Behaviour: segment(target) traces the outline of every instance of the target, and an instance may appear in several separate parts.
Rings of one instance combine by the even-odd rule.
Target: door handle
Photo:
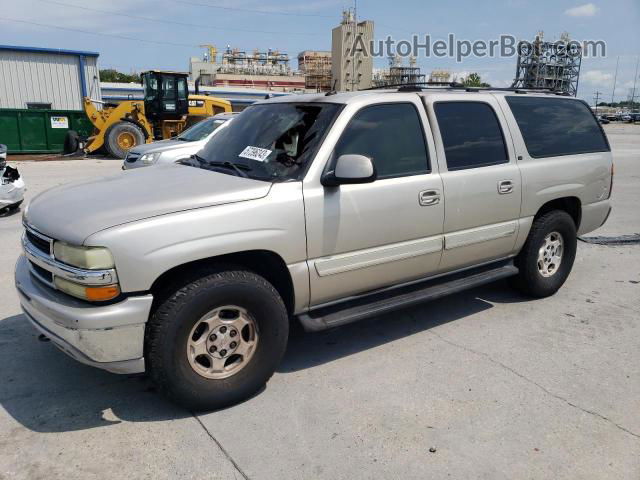
[[[419,193],[419,204],[422,206],[429,206],[438,204],[440,201],[440,192],[437,190],[427,190]]]
[[[510,180],[503,180],[498,182],[498,190],[499,194],[508,194],[513,192],[514,188],[513,182]]]

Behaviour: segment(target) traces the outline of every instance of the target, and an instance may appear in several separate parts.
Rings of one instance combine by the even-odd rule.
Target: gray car
[[[160,164],[170,164],[182,159],[187,158],[201,150],[208,141],[217,133],[219,128],[233,118],[236,113],[223,113],[206,119],[190,127],[174,138],[140,145],[131,149],[124,160],[122,169],[126,170]]]
[[[507,277],[519,290],[535,299],[555,295],[570,274],[577,250],[577,236],[598,229],[609,217],[613,175],[612,155],[606,136],[585,101],[551,94],[475,89],[406,87],[396,90],[290,96],[254,103],[225,127],[187,164],[163,165],[78,184],[59,186],[33,199],[24,215],[23,254],[16,265],[15,282],[27,321],[62,350],[82,363],[119,373],[148,372],[160,391],[193,410],[219,408],[241,401],[261,389],[277,368],[287,346],[290,322],[298,320],[307,331],[325,330]]]

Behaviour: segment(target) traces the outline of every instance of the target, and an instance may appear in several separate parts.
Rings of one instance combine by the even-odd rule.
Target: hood
[[[53,188],[38,195],[30,203],[24,214],[24,219],[30,226],[53,238],[80,245],[90,235],[106,228],[164,214],[199,208],[262,198],[270,192],[271,183],[179,165],[160,165],[153,168],[144,168],[86,182],[68,184]]]
[[[156,141],[150,143],[137,146],[131,149],[130,152],[135,154],[142,155],[148,153],[163,152],[171,150],[178,150],[186,148],[192,148],[195,146],[200,145],[201,141],[195,141],[191,142],[172,139]]]

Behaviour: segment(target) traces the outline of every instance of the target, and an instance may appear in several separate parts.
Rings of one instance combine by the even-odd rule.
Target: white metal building
[[[98,65],[98,53],[92,52],[4,45],[0,45],[0,108],[14,108],[18,109],[35,108],[42,108],[58,110],[83,110],[82,100],[86,95],[97,100],[101,100]]]

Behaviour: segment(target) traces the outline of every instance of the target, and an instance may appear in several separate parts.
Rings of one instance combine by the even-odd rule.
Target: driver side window
[[[378,178],[382,179],[429,173],[429,162],[422,125],[415,106],[410,103],[396,103],[376,105],[365,107],[355,114],[344,131],[334,151],[335,157],[347,154],[359,154],[371,158],[376,168]]]

